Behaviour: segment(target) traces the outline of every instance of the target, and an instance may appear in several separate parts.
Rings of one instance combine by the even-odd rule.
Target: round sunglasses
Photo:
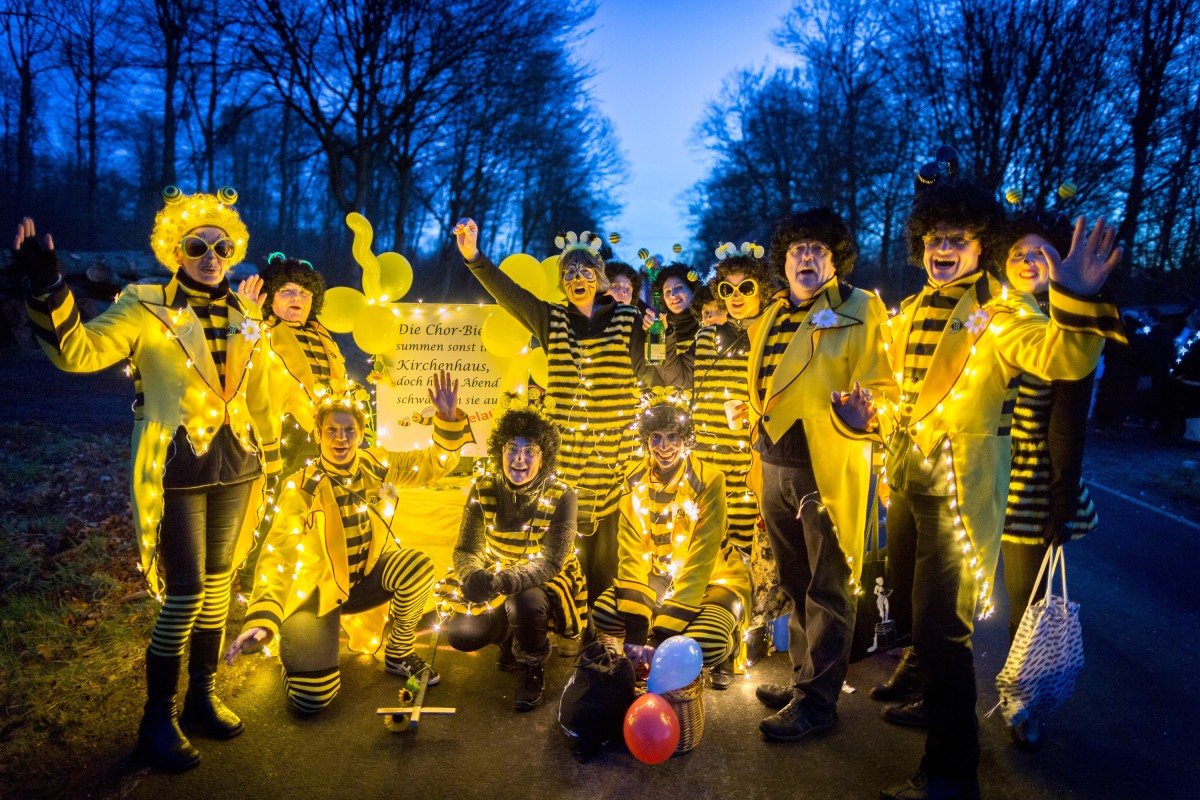
[[[735,293],[743,297],[749,297],[758,293],[758,283],[753,279],[747,279],[736,285],[726,281],[720,281],[717,286],[717,293],[719,298],[726,299],[732,297]]]
[[[235,243],[229,238],[221,238],[211,244],[199,236],[189,235],[184,237],[181,243],[181,249],[184,255],[191,259],[201,259],[211,250],[217,258],[227,259],[231,258],[235,251]]]

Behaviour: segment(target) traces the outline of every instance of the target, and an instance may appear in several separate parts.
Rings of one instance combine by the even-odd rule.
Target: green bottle
[[[666,357],[666,326],[664,320],[664,313],[661,309],[661,293],[656,291],[653,295],[653,309],[655,313],[655,319],[646,331],[645,348],[645,362],[654,366],[663,363]]]

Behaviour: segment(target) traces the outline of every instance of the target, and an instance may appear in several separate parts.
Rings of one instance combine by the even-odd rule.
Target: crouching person
[[[681,634],[693,638],[701,648],[704,666],[710,670],[726,660],[736,640],[734,632],[750,594],[749,575],[740,558],[728,558],[720,550],[726,527],[725,474],[694,457],[690,452],[695,440],[685,400],[677,404],[666,398],[639,414],[638,429],[647,456],[628,473],[621,487],[617,582],[600,596],[592,612],[597,631],[625,639],[626,648],[639,661],[664,639]]]
[[[449,580],[439,585],[439,608],[454,610],[448,624],[449,643],[458,650],[472,652],[494,643],[500,646],[498,669],[516,674],[515,711],[530,711],[541,702],[544,686],[544,663],[550,652],[549,630],[567,638],[579,635],[586,610],[586,583],[574,550],[577,506],[575,491],[554,476],[560,440],[556,427],[531,409],[511,410],[498,420],[487,443],[491,469],[475,480],[463,514],[459,538],[453,555],[457,584]]]
[[[225,653],[229,664],[238,654],[280,637],[279,653],[285,673],[285,687],[289,700],[302,712],[313,713],[328,705],[339,690],[338,647],[342,616],[386,607],[393,624],[385,645],[385,671],[406,678],[428,672],[430,686],[439,682],[439,675],[414,652],[416,627],[433,589],[434,565],[424,552],[401,546],[392,529],[397,488],[430,484],[445,475],[457,464],[459,447],[473,440],[465,415],[457,409],[457,384],[445,371],[432,377],[431,401],[436,408],[432,446],[420,451],[392,452],[377,448],[361,449],[367,410],[351,391],[334,391],[322,396],[315,417],[314,436],[320,449],[320,458],[285,481],[274,520],[257,565],[255,583],[242,632]]]

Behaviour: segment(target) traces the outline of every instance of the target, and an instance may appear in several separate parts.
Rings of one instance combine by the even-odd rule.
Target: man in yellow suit
[[[897,393],[880,336],[887,310],[874,294],[849,286],[843,279],[852,270],[858,250],[845,223],[829,209],[812,209],[783,220],[773,236],[769,260],[789,286],[751,328],[747,378],[754,449],[762,463],[761,511],[777,564],[780,586],[795,604],[789,625],[789,651],[793,667],[791,685],[760,685],[755,693],[764,704],[779,711],[760,722],[760,732],[770,741],[796,741],[831,728],[847,667],[854,622],[853,584],[861,573],[871,473],[870,436],[879,437],[887,416],[872,414],[873,398],[888,399]]]
[[[915,657],[904,668],[916,670],[929,728],[922,765],[910,781],[881,792],[885,800],[946,800],[979,797],[976,692],[972,647],[973,611],[979,603],[983,617],[991,611],[991,578],[996,564],[1007,495],[1011,418],[1018,378],[1026,371],[1044,380],[1081,379],[1095,368],[1105,337],[1123,339],[1115,307],[1096,296],[1121,254],[1113,249],[1114,232],[1100,221],[1088,237],[1079,219],[1069,256],[1046,253],[1051,264],[1050,315],[1043,315],[1030,296],[1008,291],[986,271],[994,262],[992,238],[997,232],[997,205],[991,196],[976,186],[930,175],[920,183],[908,225],[910,259],[924,267],[929,280],[921,292],[905,300],[887,327],[889,360],[903,392],[889,410],[898,423],[886,449],[885,476],[891,491],[887,522],[893,612],[902,627],[911,622]]]

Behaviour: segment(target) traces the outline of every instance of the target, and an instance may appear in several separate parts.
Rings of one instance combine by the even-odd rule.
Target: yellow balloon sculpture
[[[354,319],[353,338],[358,347],[366,353],[380,354],[394,349],[400,340],[398,320],[388,307],[377,305],[369,305]]]
[[[516,283],[529,291],[540,299],[545,299],[547,280],[541,264],[532,256],[522,253],[507,256],[499,265],[499,269]],[[554,280],[556,286],[558,278],[556,268]]]
[[[354,328],[356,318],[368,307],[367,298],[359,291],[350,287],[336,286],[326,290],[322,311],[319,315],[320,322],[332,332],[341,333],[350,333]]]
[[[319,317],[323,325],[331,331],[339,333],[353,333],[355,342],[365,353],[378,354],[394,349],[400,339],[398,323],[387,303],[399,300],[410,290],[413,279],[412,267],[403,255],[393,252],[382,253],[377,256],[372,252],[373,230],[369,221],[361,214],[353,212],[346,216],[346,223],[353,233],[352,254],[363,271],[361,292],[349,287],[332,287],[326,292],[324,306]]]
[[[506,311],[497,307],[490,311],[486,317],[481,328],[481,339],[484,347],[491,353],[500,358],[513,358],[528,346],[531,336],[528,330],[514,317]]]
[[[558,266],[559,255],[552,255],[541,261],[545,282],[545,294],[538,297],[547,302],[558,304],[566,302],[566,297],[560,288],[560,272]]]

